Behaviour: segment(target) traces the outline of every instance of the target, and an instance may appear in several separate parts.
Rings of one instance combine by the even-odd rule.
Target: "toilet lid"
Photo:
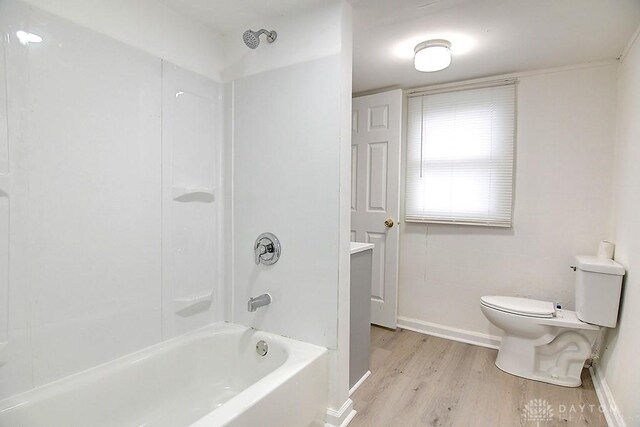
[[[502,311],[515,314],[533,317],[549,318],[554,317],[555,313],[554,305],[552,302],[536,300],[527,298],[500,296],[483,296],[481,299],[481,303],[486,306],[492,308]]]

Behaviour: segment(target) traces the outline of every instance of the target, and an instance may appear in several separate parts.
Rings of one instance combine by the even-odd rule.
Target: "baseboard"
[[[354,385],[349,391],[349,397],[358,389],[371,374],[371,371],[368,370]]]
[[[344,403],[339,410],[330,409],[332,408],[327,409],[327,418],[326,422],[325,427],[346,427],[356,415],[356,412],[353,408],[353,402],[349,397]]]
[[[597,365],[593,365],[589,369],[597,396],[604,411],[605,418],[609,427],[627,427],[626,423],[623,418],[617,406],[613,395],[606,380]]]
[[[397,323],[400,328],[420,333],[456,341],[494,349],[498,349],[500,344],[500,337],[471,331],[454,328],[434,323],[426,322],[421,320],[398,316]]]

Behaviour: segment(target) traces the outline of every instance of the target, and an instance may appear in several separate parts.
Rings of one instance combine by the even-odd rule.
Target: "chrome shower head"
[[[248,30],[244,32],[243,36],[243,40],[246,45],[251,49],[256,49],[259,45],[260,41],[258,35],[254,32],[250,30]]]
[[[274,31],[268,31],[264,29],[260,29],[262,30],[256,31],[248,30],[243,33],[243,40],[246,45],[251,49],[255,49],[259,46],[260,42],[259,36],[262,34],[266,34],[268,43],[271,43],[275,41],[277,37],[277,33]]]

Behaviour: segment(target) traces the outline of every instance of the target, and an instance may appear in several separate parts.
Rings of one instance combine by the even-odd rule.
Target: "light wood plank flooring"
[[[578,388],[567,388],[519,378],[500,371],[494,364],[497,351],[404,330],[393,331],[372,326],[371,337],[371,375],[352,396],[357,414],[349,427],[462,426],[494,427],[511,426],[606,426],[606,422],[599,410],[599,403],[588,371],[583,370],[583,385]],[[531,399],[545,399],[551,407],[552,419],[548,422],[546,417],[538,423],[522,415]]]

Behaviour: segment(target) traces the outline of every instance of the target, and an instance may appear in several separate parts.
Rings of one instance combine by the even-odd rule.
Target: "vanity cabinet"
[[[351,251],[350,290],[350,354],[349,387],[353,388],[369,371],[370,343],[371,293],[372,269],[372,256],[373,244],[351,242]]]

